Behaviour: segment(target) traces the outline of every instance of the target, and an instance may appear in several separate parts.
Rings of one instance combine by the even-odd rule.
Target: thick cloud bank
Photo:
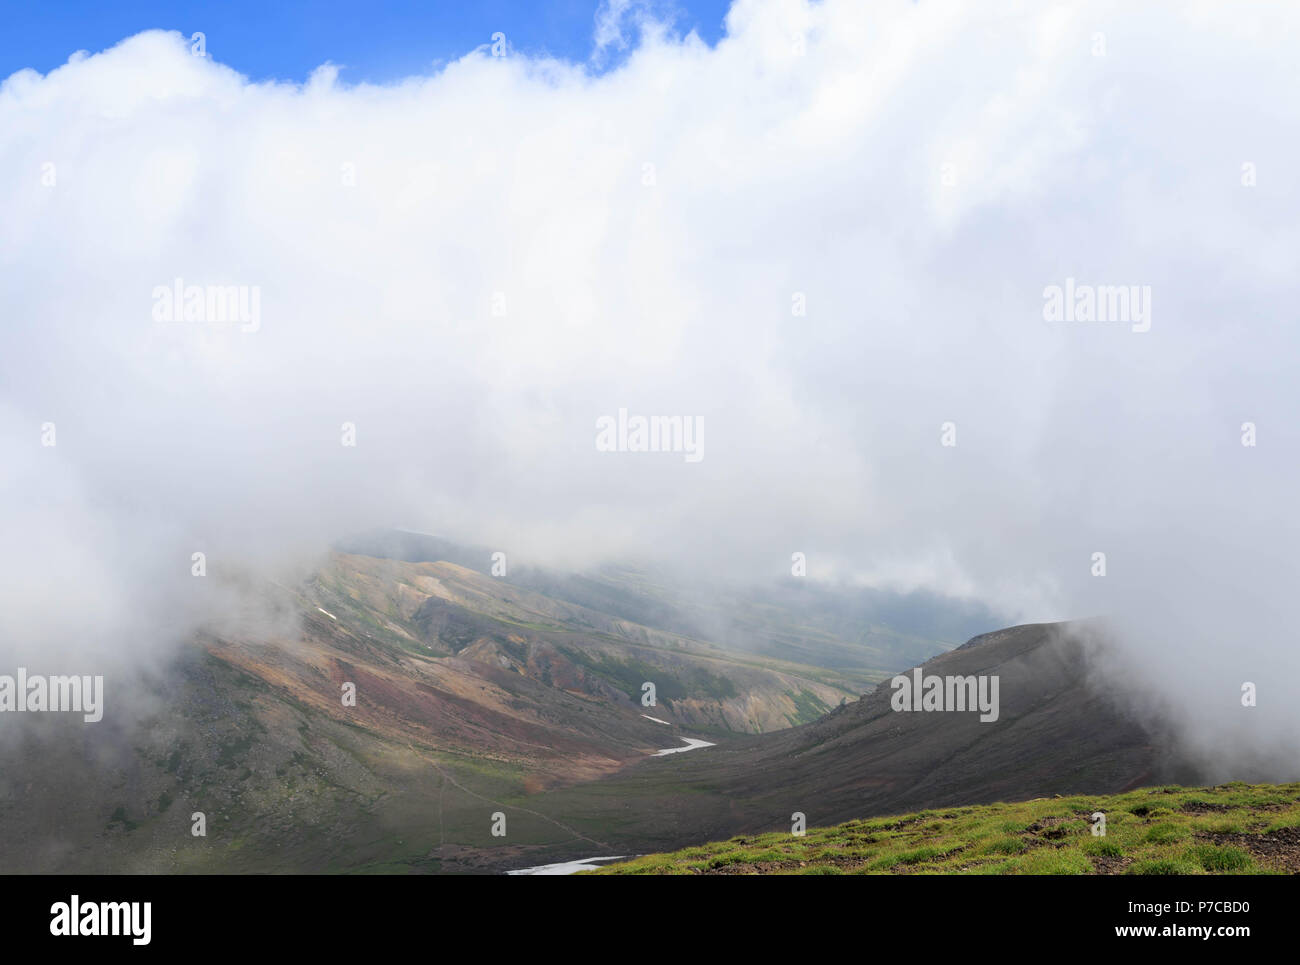
[[[1297,279],[1298,74],[1292,47],[1300,11],[1273,3],[1056,4],[740,1],[716,48],[649,24],[621,66],[606,73],[484,46],[439,71],[392,86],[347,85],[328,64],[303,84],[253,84],[174,33],[146,32],[44,75],[22,70],[0,87],[0,276],[5,303],[0,361],[0,651],[16,659],[63,653],[140,656],[182,633],[195,616],[191,554],[204,551],[210,575],[282,566],[352,530],[392,523],[469,539],[533,559],[578,565],[609,557],[659,557],[707,575],[788,578],[793,552],[806,553],[808,576],[970,595],[1029,620],[1112,614],[1128,640],[1128,668],[1215,741],[1283,748],[1300,723],[1297,645]],[[632,438],[597,446],[598,419],[682,416],[700,451],[635,452]],[[1240,706],[1244,682],[1258,685],[1258,707]]]

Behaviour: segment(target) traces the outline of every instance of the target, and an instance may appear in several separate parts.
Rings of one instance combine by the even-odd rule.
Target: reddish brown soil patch
[[[1061,841],[1070,835],[1070,828],[1066,827],[1067,822],[1080,820],[1076,817],[1049,816],[1042,818],[1027,826],[1022,834],[1032,835],[1034,839],[1045,841]]]
[[[1117,875],[1124,874],[1134,859],[1130,857],[1099,856],[1090,856],[1096,874],[1103,875]]]
[[[1226,812],[1231,809],[1229,805],[1198,801],[1189,801],[1182,805],[1180,809],[1183,813],[1194,815],[1201,815],[1209,813],[1221,813]]]
[[[1249,851],[1260,863],[1272,868],[1294,874],[1300,874],[1300,827],[1287,827],[1263,834],[1218,833],[1210,832],[1198,833],[1197,838],[1207,839],[1218,845],[1234,845]]]

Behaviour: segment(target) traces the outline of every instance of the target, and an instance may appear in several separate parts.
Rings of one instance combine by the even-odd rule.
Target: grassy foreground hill
[[[1086,795],[923,811],[810,829],[803,836],[781,833],[742,836],[672,853],[648,855],[584,874],[1270,874],[1300,873],[1300,784],[1260,785],[1233,783],[1210,788],[1158,787],[1111,795]],[[1093,835],[1093,813],[1105,814],[1105,836]]]

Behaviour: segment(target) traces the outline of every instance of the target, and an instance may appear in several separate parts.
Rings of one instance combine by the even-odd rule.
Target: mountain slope
[[[692,735],[789,726],[855,693],[836,672],[737,654],[516,588],[451,563],[413,564],[336,554],[304,586],[247,588],[243,601],[260,616],[257,633],[217,627],[185,646],[176,660],[133,685],[114,679],[103,722],[89,727],[62,717],[10,719],[0,739],[0,871],[464,871],[558,839],[592,847],[594,839],[528,807],[528,797],[557,784],[591,780],[682,742],[684,724]],[[640,704],[640,684],[655,681],[661,698],[653,708]],[[510,833],[502,840],[491,833],[494,813],[507,813]],[[194,813],[204,815],[206,836],[191,834]],[[342,700],[347,686],[355,687],[355,704]]]
[[[834,669],[855,679],[858,691],[867,690],[890,672],[904,669],[1004,621],[981,605],[920,592],[904,594],[853,586],[829,586],[788,576],[758,585],[733,584],[721,579],[687,579],[651,565],[606,564],[583,573],[568,573],[535,566],[512,564],[500,583],[532,589],[553,600],[562,600],[640,625],[706,641],[725,649]],[[352,537],[339,545],[344,552],[410,562],[446,561],[487,574],[493,553],[488,548],[463,546],[442,538],[400,530],[382,530]]]
[[[680,759],[641,761],[596,784],[569,788],[540,797],[534,805],[548,814],[563,814],[579,827],[597,828],[617,813],[630,834],[605,843],[624,853],[666,850],[684,843],[790,827],[792,813],[803,812],[808,823],[820,825],[919,808],[946,807],[1057,794],[1106,793],[1169,780],[1195,781],[1195,773],[1180,765],[1170,742],[1157,728],[1119,705],[1090,674],[1085,644],[1063,625],[1027,625],[984,635],[923,665],[924,673],[940,675],[999,675],[1001,712],[997,722],[981,723],[976,712],[894,712],[888,684],[808,725],[756,738],[737,738]]]
[[[502,669],[568,693],[581,694],[627,708],[637,707],[674,722],[713,733],[769,731],[814,719],[843,700],[857,698],[856,681],[835,671],[727,651],[698,640],[644,626],[508,584],[450,562],[408,563],[334,552],[311,583],[303,597],[305,610],[324,610],[338,626],[346,626],[367,639],[425,657],[453,656]],[[655,684],[655,708],[641,708],[644,683]]]
[[[925,807],[952,807],[1060,793],[1102,793],[1179,778],[1168,743],[1152,726],[1118,707],[1090,676],[1084,646],[1058,626],[1026,626],[984,635],[925,664],[926,673],[999,675],[1000,718],[984,724],[973,714],[893,712],[888,685],[796,728],[745,733],[800,713],[815,716],[843,686],[833,672],[737,653],[494,580],[453,563],[413,563],[336,554],[304,586],[267,588],[265,605],[281,612],[280,630],[246,638],[231,630],[206,634],[131,696],[108,703],[104,721],[90,728],[64,718],[28,720],[0,735],[0,871],[254,871],[497,871],[592,855],[661,851],[707,840],[788,828],[794,811],[814,826]],[[652,710],[637,700],[643,679],[656,680],[662,698]],[[704,731],[715,746],[655,757]],[[195,813],[205,816],[206,837],[191,834]],[[340,699],[349,684],[357,688],[354,706]],[[507,833],[493,834],[501,814]]]

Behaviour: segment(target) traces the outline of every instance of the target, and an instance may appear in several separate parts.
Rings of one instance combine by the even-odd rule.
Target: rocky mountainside
[[[770,731],[813,719],[859,692],[854,676],[728,650],[508,584],[449,561],[414,563],[335,553],[303,585],[245,588],[252,609],[266,614],[257,633],[220,626],[188,642],[172,663],[134,681],[111,680],[104,721],[90,726],[61,717],[9,719],[0,740],[0,820],[8,833],[0,844],[0,869],[17,871],[306,870],[438,870],[461,854],[572,838],[563,820],[532,815],[518,803],[549,787],[595,779],[682,742],[683,733],[716,741],[735,733]],[[490,835],[490,816],[501,810],[512,814],[505,842]],[[654,706],[641,704],[646,682],[656,685]],[[193,815],[202,813],[206,835],[192,835]]]

